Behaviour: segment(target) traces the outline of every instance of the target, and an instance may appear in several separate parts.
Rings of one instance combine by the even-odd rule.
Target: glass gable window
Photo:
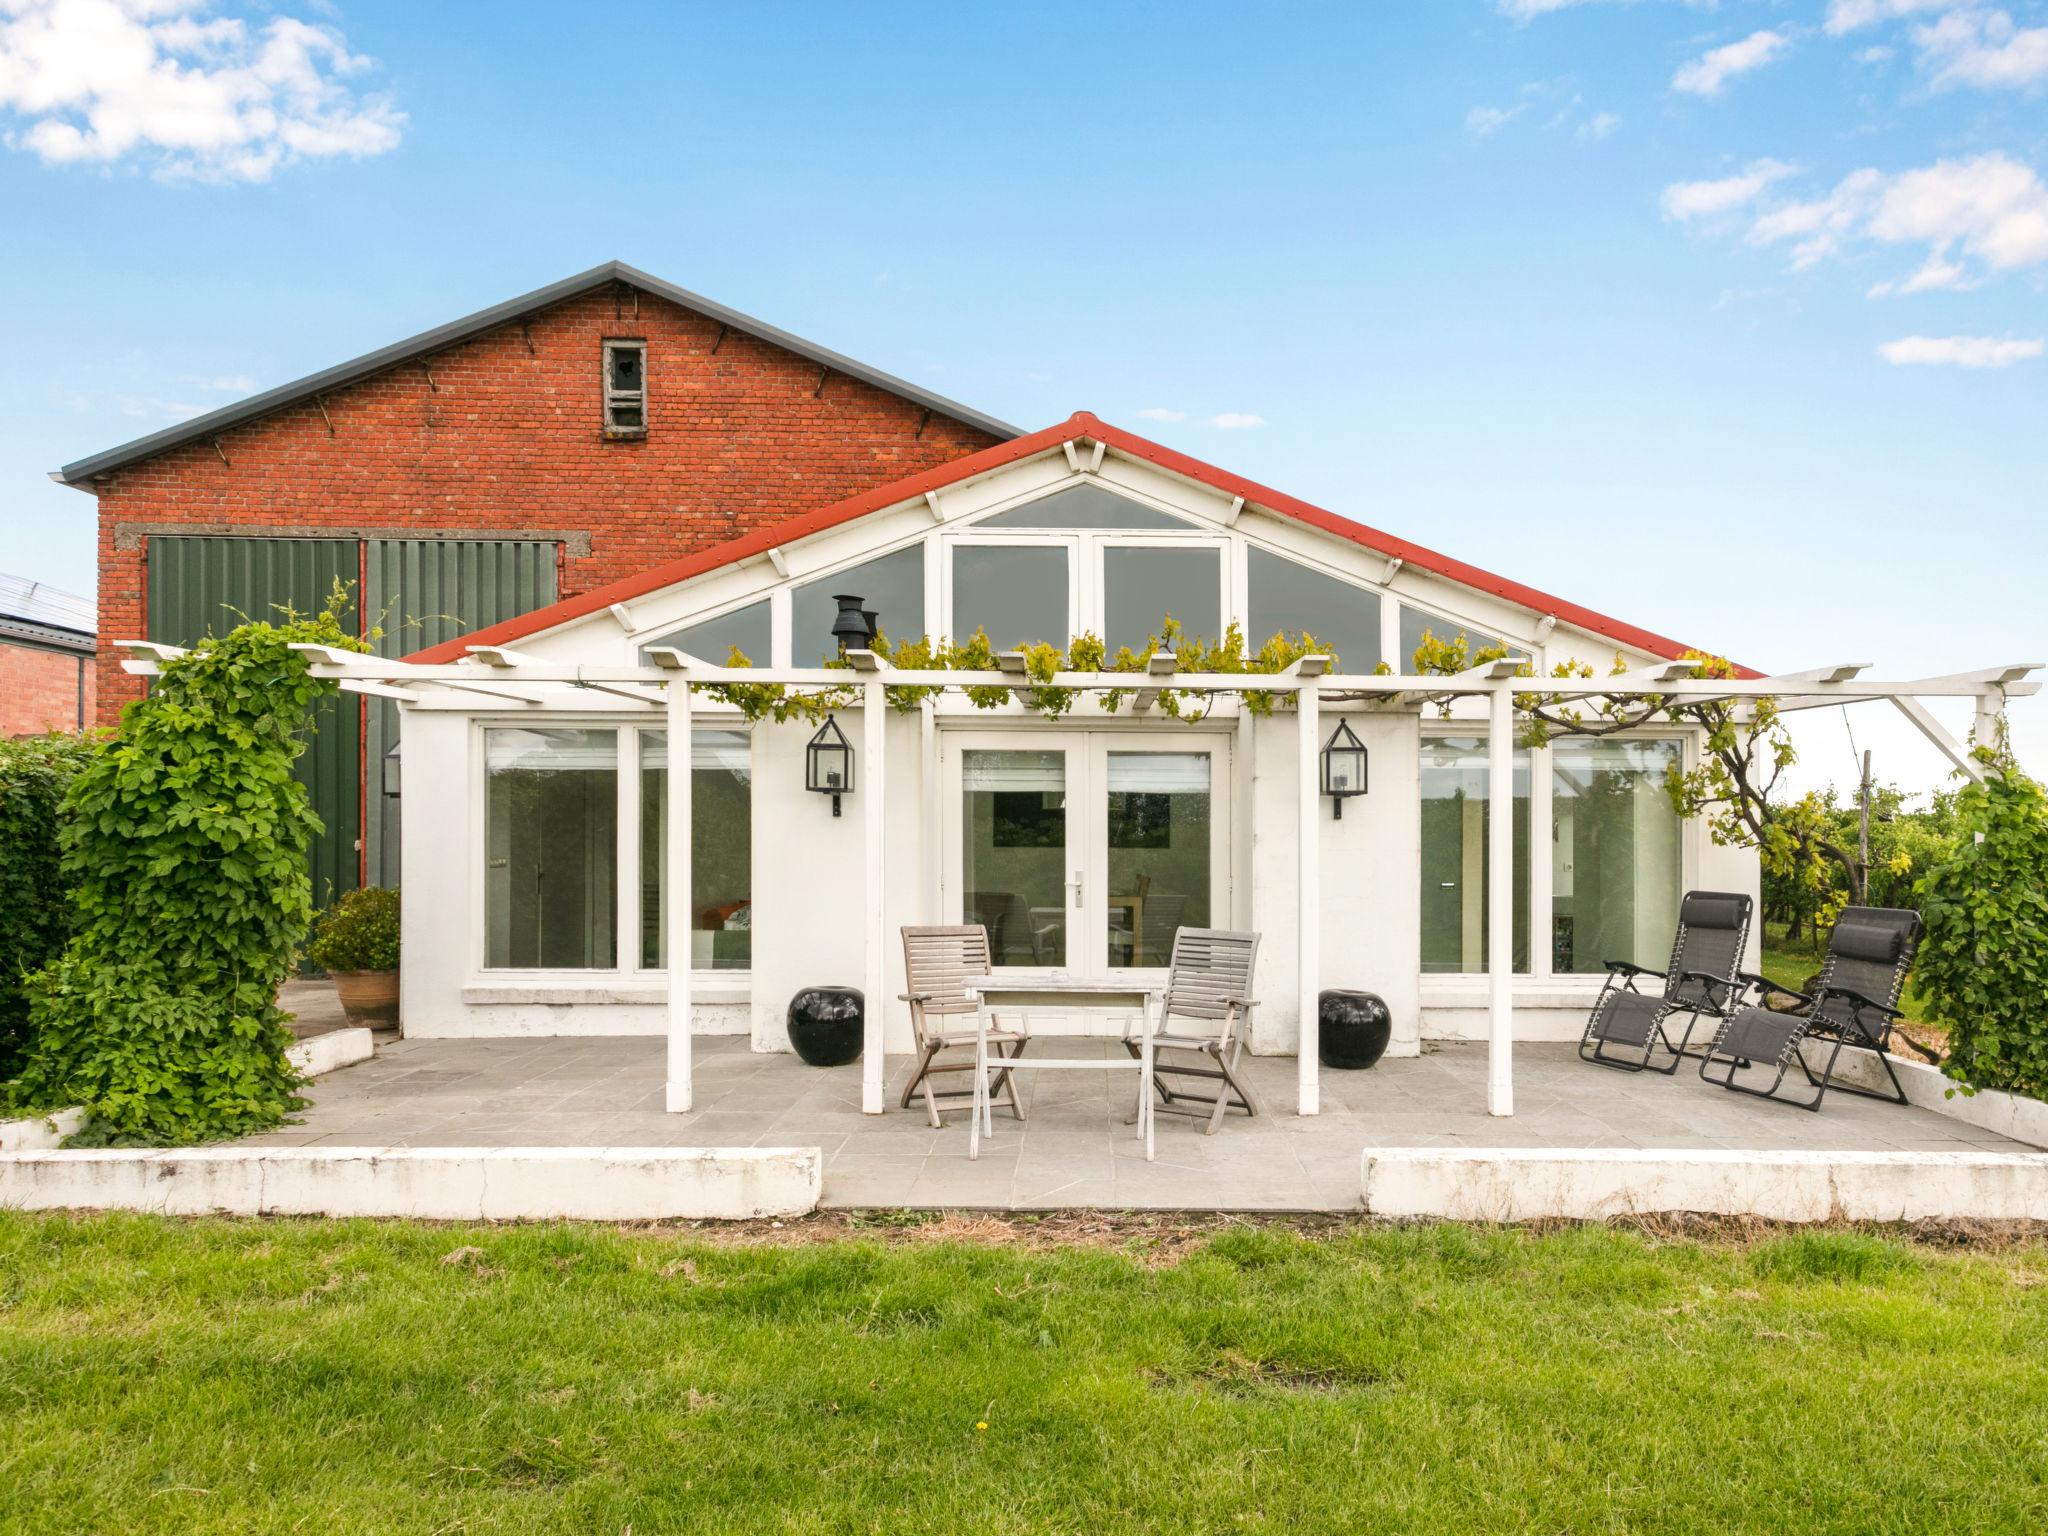
[[[1493,823],[1485,737],[1423,736],[1421,746],[1421,969],[1426,973],[1479,973],[1487,969],[1488,849]],[[1514,753],[1512,828],[1515,890],[1512,969],[1519,974],[1529,972],[1528,914],[1530,754],[1522,749]]]
[[[616,966],[618,735],[614,729],[496,729],[485,732],[486,785],[485,964],[495,969],[610,969]]]
[[[1681,764],[1681,745],[1675,740],[1566,738],[1559,738],[1552,747],[1552,959],[1556,973],[1600,974],[1610,958],[1661,968],[1668,962],[1682,884],[1680,821],[1665,788],[1666,775]]]
[[[1256,649],[1277,633],[1297,634],[1304,631],[1336,651],[1338,672],[1371,673],[1381,661],[1380,598],[1377,594],[1254,546],[1248,551],[1248,646]]]
[[[1093,484],[1072,486],[982,520],[977,526],[986,528],[1154,530],[1194,528],[1194,524]]]
[[[1069,639],[1069,595],[1068,550],[1062,546],[1041,546],[962,544],[953,550],[952,634],[955,641],[965,641],[980,628],[997,651],[1014,649],[1025,644],[1043,642],[1064,648]]]
[[[1400,655],[1397,659],[1396,671],[1405,674],[1413,674],[1415,652],[1422,644],[1425,631],[1440,641],[1453,641],[1461,634],[1465,636],[1471,654],[1506,643],[1498,638],[1456,621],[1403,605],[1400,615]]]
[[[1221,635],[1221,550],[1211,547],[1110,546],[1103,549],[1105,640],[1112,655],[1121,647],[1142,648],[1149,637],[1159,633],[1165,616],[1178,620],[1187,638],[1214,640]]]
[[[710,620],[681,628],[648,642],[640,651],[643,661],[649,648],[673,647],[712,665],[725,665],[735,647],[756,665],[766,666],[772,661],[772,627],[769,603],[764,599]]]
[[[925,633],[924,600],[924,557],[922,545],[914,545],[795,587],[792,596],[792,661],[798,666],[813,666],[838,656],[838,645],[830,630],[838,610],[833,594],[844,593],[862,596],[865,608],[876,613],[882,633],[893,641],[914,641]]]
[[[691,970],[748,970],[751,965],[751,756],[749,736],[743,731],[707,729],[692,731],[691,794]],[[641,929],[640,964],[647,968],[667,968],[665,925],[668,755],[666,730],[644,730],[639,733]]]

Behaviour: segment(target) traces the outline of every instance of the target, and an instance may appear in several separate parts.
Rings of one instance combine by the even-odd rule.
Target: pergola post
[[[1993,688],[1979,693],[1976,700],[1973,722],[1973,747],[1997,748],[1999,718],[2004,706],[2004,695],[1999,689]]]
[[[1298,736],[1298,940],[1299,1018],[1297,1067],[1298,1081],[1298,1113],[1306,1117],[1320,1113],[1319,1052],[1320,931],[1319,780],[1320,690],[1316,681],[1306,680],[1297,693]]]
[[[693,1108],[692,1055],[691,960],[692,737],[690,684],[680,676],[671,676],[666,687],[667,740],[665,889],[661,915],[666,941],[667,971],[667,1051],[666,1110],[671,1113],[687,1113]]]
[[[866,898],[862,905],[864,932],[864,1038],[862,1062],[862,1110],[868,1114],[884,1113],[885,1063],[885,910],[886,876],[884,836],[885,784],[885,685],[873,680],[863,683],[863,769],[866,781],[858,795],[863,817],[863,872]]]
[[[1488,1111],[1495,1116],[1513,1115],[1512,1067],[1513,871],[1513,761],[1511,684],[1501,681],[1490,696],[1488,747],[1487,871],[1488,887],[1487,929],[1489,998]]]

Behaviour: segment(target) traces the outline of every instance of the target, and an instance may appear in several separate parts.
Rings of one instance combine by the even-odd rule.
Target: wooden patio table
[[[1144,1144],[1147,1161],[1154,1159],[1154,1117],[1149,1089],[1152,1078],[1155,1003],[1165,985],[1133,976],[1055,976],[1005,978],[994,975],[963,978],[963,989],[978,1002],[973,1112],[970,1123],[970,1160],[978,1159],[980,1138],[994,1133],[990,1086],[988,1036],[993,1006],[1027,1015],[1034,1011],[1137,1013],[1140,1025],[1138,1057],[999,1057],[1002,1071],[1025,1069],[1137,1071],[1140,1077],[1135,1133]],[[1030,1035],[1031,1041],[1060,1037]]]

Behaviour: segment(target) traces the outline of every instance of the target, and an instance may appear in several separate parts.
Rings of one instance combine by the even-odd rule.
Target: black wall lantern
[[[835,594],[834,600],[839,606],[830,632],[838,644],[840,654],[843,658],[848,649],[863,649],[871,647],[874,629],[874,616],[863,611],[864,597],[859,595]]]
[[[383,757],[381,764],[382,792],[386,798],[399,798],[401,791],[401,755],[402,742],[393,745]]]
[[[850,744],[833,717],[829,717],[810,741],[807,748],[806,787],[813,792],[832,795],[833,816],[841,815],[840,796],[854,790],[854,755]]]
[[[1333,799],[1335,819],[1341,819],[1344,799],[1366,793],[1368,785],[1368,751],[1345,722],[1341,721],[1321,753],[1322,792]]]

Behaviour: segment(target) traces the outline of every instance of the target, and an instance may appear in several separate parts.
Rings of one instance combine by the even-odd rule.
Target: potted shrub
[[[352,1025],[391,1029],[398,1027],[398,974],[400,959],[399,892],[395,889],[367,887],[345,893],[318,922],[307,951],[310,958],[333,978],[342,1005]]]

